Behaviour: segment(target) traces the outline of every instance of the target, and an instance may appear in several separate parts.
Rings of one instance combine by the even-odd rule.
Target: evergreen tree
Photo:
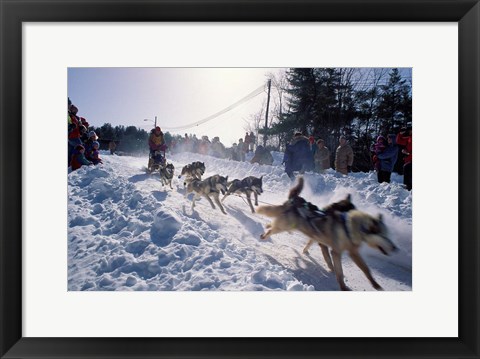
[[[391,70],[389,81],[387,84],[381,87],[381,92],[380,101],[378,105],[379,132],[385,134],[393,132],[411,120],[411,102],[410,87],[401,76],[397,68]]]
[[[114,129],[110,123],[105,123],[105,124],[95,130],[98,136],[103,139],[107,140],[111,140],[115,139],[115,134]]]
[[[313,127],[315,112],[315,106],[317,99],[317,82],[315,69],[309,68],[291,68],[287,73],[287,79],[289,86],[286,91],[288,96],[287,105],[289,109],[288,113],[280,120],[288,123],[295,123],[296,129],[305,133]]]

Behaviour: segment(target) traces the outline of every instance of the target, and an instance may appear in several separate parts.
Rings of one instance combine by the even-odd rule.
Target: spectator
[[[387,146],[385,137],[381,136],[378,136],[377,139],[376,143],[371,146],[370,150],[372,153],[372,159],[374,167],[374,168],[377,172],[377,174],[380,170],[380,161],[378,157],[378,154],[382,153],[386,148]]]
[[[250,163],[257,163],[263,165],[272,165],[273,161],[273,157],[269,151],[265,148],[263,146],[259,145],[256,150],[254,156],[251,160]]]
[[[238,151],[238,147],[236,143],[233,143],[230,154],[230,159],[235,161],[239,161],[240,159],[239,153]]]
[[[239,141],[237,148],[237,149],[239,156],[239,160],[243,162],[244,160],[245,162],[245,155],[248,144],[247,146],[246,142],[245,144],[242,138],[240,138]]]
[[[88,138],[85,142],[84,145],[85,149],[85,153],[87,157],[87,159],[93,148],[93,142],[97,141],[98,140],[98,136],[96,135],[95,131],[90,131],[88,134]]]
[[[87,121],[84,117],[79,117],[79,123],[84,126],[88,129],[90,127],[88,122]]]
[[[85,152],[85,147],[82,145],[77,145],[74,150],[72,154],[71,161],[71,167],[72,171],[76,170],[82,167],[82,165],[92,165],[92,162],[86,159],[84,154]]]
[[[397,134],[396,139],[397,144],[406,147],[401,151],[405,155],[404,160],[404,165],[403,169],[404,175],[404,183],[406,187],[409,192],[412,188],[412,127],[410,122],[405,129],[403,129]]]
[[[84,125],[80,125],[79,128],[80,134],[80,138],[83,144],[84,143],[88,140],[88,132],[87,128]]]
[[[244,144],[245,148],[245,152],[248,152],[249,151],[249,147],[251,139],[249,134],[250,133],[246,132],[243,144]]]
[[[116,149],[116,145],[115,140],[114,142],[113,140],[109,142],[109,149],[112,156],[114,154]]]
[[[215,137],[212,139],[211,148],[211,155],[218,158],[225,158],[225,149],[224,145],[220,142],[219,137]]]
[[[353,151],[351,147],[347,142],[345,136],[341,135],[339,139],[339,146],[336,151],[335,164],[335,170],[341,174],[348,175],[348,172],[351,172],[351,167],[353,164],[353,160],[354,156]]]
[[[156,151],[165,151],[166,147],[163,132],[162,132],[160,127],[156,125],[155,129],[152,130],[148,140],[149,148],[150,151],[149,156],[148,169],[151,173],[152,169],[152,165],[154,164],[155,160],[155,156],[157,155]]]
[[[377,155],[379,162],[379,168],[377,174],[379,184],[380,183],[385,182],[390,183],[391,178],[391,174],[394,168],[398,155],[398,148],[396,144],[396,136],[393,134],[389,134],[387,138],[387,145],[384,150],[378,153]]]
[[[328,148],[326,147],[323,139],[319,139],[318,141],[317,139],[314,155],[315,166],[315,170],[319,173],[323,173],[326,169],[330,168],[330,152]]]
[[[306,171],[312,170],[314,166],[313,154],[311,150],[308,138],[304,136],[299,132],[295,133],[295,134],[291,144],[288,144],[284,155],[283,163],[285,163],[285,171],[292,180],[294,178],[293,173],[295,171],[300,171],[302,174]]]
[[[253,132],[250,132],[249,139],[249,145],[248,143],[249,148],[248,148],[247,152],[253,152],[254,150],[254,148],[256,137]]]
[[[211,144],[209,139],[208,136],[202,136],[202,139],[199,144],[198,148],[198,152],[204,155],[206,155],[209,153],[210,147]]]
[[[309,143],[312,150],[313,150],[315,142],[314,136],[312,135],[310,135],[308,139],[309,139]]]
[[[195,134],[194,134],[192,138],[191,139],[191,147],[190,145],[191,152],[198,152],[199,145],[199,141]]]
[[[183,139],[183,151],[187,152],[191,152],[192,150],[192,142],[188,136],[188,135],[186,132]]]
[[[77,145],[82,145],[80,129],[80,124],[79,119],[77,116],[78,108],[70,103],[68,110],[68,163],[70,164],[72,154]]]
[[[98,163],[103,163],[99,156],[99,149],[100,145],[98,141],[94,141],[92,145],[92,149],[88,155],[87,158],[89,160],[95,165],[100,164]]]

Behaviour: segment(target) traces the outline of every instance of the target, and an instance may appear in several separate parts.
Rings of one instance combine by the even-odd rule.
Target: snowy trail
[[[252,213],[242,198],[230,195],[224,202],[227,215],[222,214],[218,208],[214,210],[206,200],[199,200],[193,212],[191,208],[191,194],[188,200],[184,199],[183,180],[173,179],[173,190],[162,186],[157,175],[144,174],[147,158],[111,156],[103,154],[104,165],[84,168],[69,174],[68,231],[69,290],[339,290],[334,274],[328,271],[318,246],[311,247],[310,255],[301,254],[307,239],[300,233],[282,233],[266,241],[258,239],[269,219]],[[321,207],[350,193],[358,208],[374,214],[382,212],[401,251],[387,258],[367,248],[361,251],[375,277],[385,290],[411,290],[411,195],[397,183],[378,185],[373,174],[354,174],[347,178],[338,176],[332,171],[325,175],[305,174],[307,186],[301,195]],[[178,174],[184,165],[195,160],[205,161],[207,170],[205,177],[215,174],[229,175],[229,179],[264,175],[264,193],[258,198],[262,203],[278,204],[285,201],[291,183],[279,163],[280,154],[276,154],[274,166],[262,166],[225,160],[194,154],[177,154],[169,157]],[[346,282],[353,290],[374,290],[362,273],[345,254],[343,261]]]

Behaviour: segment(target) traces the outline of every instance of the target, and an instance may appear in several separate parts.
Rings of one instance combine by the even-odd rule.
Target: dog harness
[[[340,212],[340,216],[341,222],[345,230],[347,237],[347,238],[351,239],[350,232],[346,222],[347,222],[347,212]]]
[[[324,210],[320,209],[315,205],[307,201],[301,197],[297,197],[289,200],[289,201],[303,218],[307,220],[310,225],[317,231],[319,230],[312,221],[314,219],[323,218],[333,214],[329,214]],[[344,228],[347,238],[351,239],[350,231],[347,225],[347,212],[339,212],[340,217],[339,218]]]
[[[289,200],[290,204],[297,210],[298,214],[304,218],[310,225],[315,231],[320,232],[317,226],[313,223],[313,219],[322,218],[326,217],[327,214],[316,206],[311,203],[306,201],[303,197],[295,197],[290,199]]]

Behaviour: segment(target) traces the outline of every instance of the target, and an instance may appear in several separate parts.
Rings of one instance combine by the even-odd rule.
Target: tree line
[[[99,138],[98,140],[101,145],[101,149],[107,149],[109,141],[114,141],[117,145],[117,151],[129,154],[141,153],[142,154],[148,153],[149,150],[148,145],[148,138],[150,134],[150,129],[149,131],[133,126],[126,126],[120,125],[113,127],[110,123],[106,123],[99,127],[91,127],[90,129],[95,131]],[[163,134],[167,143],[171,143],[172,135],[168,132]]]

